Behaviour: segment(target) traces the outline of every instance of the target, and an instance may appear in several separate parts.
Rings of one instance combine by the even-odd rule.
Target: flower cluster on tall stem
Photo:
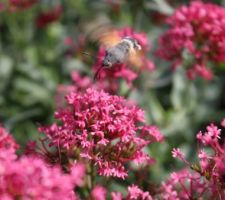
[[[192,1],[189,5],[180,7],[175,11],[173,15],[168,18],[167,23],[169,24],[170,28],[160,37],[159,42],[160,46],[157,53],[160,57],[172,62],[175,69],[178,66],[182,65],[187,68],[187,75],[190,79],[194,79],[196,75],[200,76],[207,80],[211,80],[213,78],[213,74],[212,69],[216,67],[220,63],[225,61],[225,27],[225,10],[223,7],[209,3],[204,3],[200,1]]]

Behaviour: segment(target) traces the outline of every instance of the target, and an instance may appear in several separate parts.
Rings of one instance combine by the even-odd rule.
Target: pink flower
[[[70,174],[71,180],[73,177],[73,183],[77,186],[82,186],[84,184],[85,170],[85,165],[81,163],[75,163],[71,166],[70,167]]]
[[[43,199],[54,200],[58,200],[62,199],[69,200],[76,199],[73,190],[74,186],[74,182],[72,178],[68,175],[62,173],[59,168],[55,167],[49,168],[41,159],[29,157],[22,157],[21,159],[12,161],[7,160],[3,161],[0,160],[0,199],[4,199],[6,196],[9,199],[34,199],[39,200]]]
[[[152,198],[148,192],[143,192],[138,186],[134,185],[130,186],[128,188],[128,195],[130,199],[137,200],[139,199],[144,200],[152,200]]]
[[[144,123],[144,112],[132,103],[119,96],[110,95],[102,91],[99,92],[93,89],[87,89],[86,92],[80,93],[73,92],[66,97],[67,103],[70,105],[66,108],[59,109],[59,111],[55,112],[55,117],[59,120],[61,125],[53,124],[49,127],[43,127],[39,129],[44,132],[50,142],[50,146],[54,146],[58,148],[63,149],[68,152],[72,152],[76,151],[81,152],[75,157],[78,159],[86,159],[93,163],[97,167],[99,175],[119,177],[124,179],[127,175],[127,171],[124,165],[131,161],[135,161],[139,163],[152,163],[152,159],[142,151],[143,148],[154,142],[162,141],[163,139],[158,129],[154,126],[146,126]]]
[[[95,200],[106,200],[106,194],[107,192],[105,188],[99,185],[96,185],[92,191],[91,194],[92,199]]]
[[[218,127],[213,124],[209,124],[211,125],[207,126],[207,130],[204,135],[200,131],[197,135],[197,139],[205,145],[213,145],[217,143],[218,141],[219,138],[220,140],[220,135],[221,131]]]
[[[111,194],[112,200],[122,200],[122,194],[119,192],[112,192]]]
[[[181,153],[181,150],[179,148],[175,149],[177,148],[173,148],[172,152],[172,156],[175,158],[179,158],[180,160],[185,161],[184,155],[182,151]]]
[[[182,63],[186,66],[187,70],[187,75],[189,79],[194,79],[196,75],[200,76],[207,80],[211,80],[213,77],[212,67],[218,65],[218,63],[225,61],[225,50],[224,46],[225,42],[225,10],[223,7],[209,3],[204,3],[200,1],[193,1],[187,6],[182,6],[176,10],[174,14],[168,18],[167,22],[170,26],[169,30],[164,33],[160,38],[159,43],[160,43],[160,47],[157,52],[160,57],[167,60],[172,61],[173,65],[177,66],[176,62],[177,63]],[[183,55],[187,55],[184,57]]]
[[[222,125],[224,129],[225,127],[225,120],[224,118],[221,122],[221,127]]]

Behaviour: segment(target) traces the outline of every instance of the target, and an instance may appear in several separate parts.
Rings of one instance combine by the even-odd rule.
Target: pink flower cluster
[[[40,200],[45,199],[54,200],[58,199],[58,200],[62,199],[71,200],[76,198],[73,191],[75,185],[74,184],[73,177],[62,173],[59,168],[55,167],[48,167],[41,159],[29,157],[23,157],[18,160],[10,161],[6,160],[2,162],[0,159],[0,199],[14,200],[15,199],[35,199]]]
[[[130,37],[135,39],[141,45],[142,49],[142,50],[138,52],[134,55],[130,57],[128,63],[118,64],[117,64],[111,67],[113,68],[102,70],[101,73],[101,79],[105,78],[110,79],[110,82],[115,82],[119,78],[124,78],[130,85],[133,80],[137,78],[138,74],[137,72],[144,69],[147,70],[151,71],[155,69],[153,62],[148,59],[146,54],[150,47],[147,39],[147,35],[144,33],[138,33],[133,30],[133,29],[127,27],[120,30],[115,30],[112,34],[112,38],[115,37],[119,40],[116,42],[118,42],[124,38],[126,37]],[[105,47],[101,46],[97,55],[97,61],[94,67],[96,70],[100,67],[105,56],[106,51]],[[102,42],[103,46],[111,43],[107,40],[106,44],[103,40]],[[114,44],[115,46],[115,42],[111,42]],[[130,64],[133,67],[129,67]],[[108,38],[111,35],[109,34]]]
[[[84,166],[80,164],[75,164],[71,165],[69,170],[71,174],[66,174],[61,171],[59,167],[53,166],[48,166],[43,160],[36,157],[30,156],[24,156],[20,157],[16,156],[15,151],[18,147],[13,138],[6,132],[4,128],[0,127],[0,199],[4,200],[25,199],[29,200],[34,199],[39,200],[46,199],[53,200],[62,199],[69,200],[73,200],[77,199],[77,198],[74,192],[75,186],[79,186],[82,184],[85,171],[84,170]]]
[[[49,127],[41,127],[40,131],[44,132],[49,140],[51,146],[59,147],[69,152],[79,152],[79,156],[88,160],[92,163],[97,166],[99,174],[105,176],[112,176],[122,178],[124,179],[127,175],[127,171],[124,166],[130,161],[133,161],[139,164],[146,163],[144,162],[152,163],[153,159],[141,150],[146,146],[154,142],[159,142],[164,140],[157,127],[153,126],[148,126],[144,124],[144,112],[128,101],[121,97],[110,95],[102,91],[100,92],[93,89],[88,89],[83,94],[73,92],[66,97],[69,107],[61,109],[55,113],[55,116],[60,122],[59,126],[55,123]]]
[[[172,16],[168,18],[167,22],[170,26],[169,30],[164,33],[161,37],[159,41],[160,47],[157,53],[160,57],[173,62],[173,67],[177,67],[178,65],[182,65],[187,68],[187,74],[190,79],[194,79],[196,75],[203,77],[207,80],[211,80],[213,77],[213,73],[211,69],[216,67],[219,63],[225,61],[225,8],[209,3],[204,3],[200,1],[192,1],[189,6],[182,6],[176,10]]]
[[[211,153],[208,153],[202,149],[198,149],[198,154],[199,164],[192,164],[185,160],[184,155],[179,149],[175,149],[172,151],[173,157],[177,157],[188,165],[193,171],[191,172],[187,169],[179,172],[175,172],[171,174],[170,178],[167,182],[162,185],[163,195],[164,199],[194,199],[192,198],[201,199],[207,199],[211,200],[216,199],[220,197],[219,199],[225,199],[225,191],[224,193],[225,185],[224,181],[225,173],[225,145],[223,141],[222,145],[219,140],[220,139],[221,131],[216,125],[210,124],[206,129],[206,133],[199,132],[197,135],[197,139],[199,143],[198,147],[202,146],[211,150]],[[223,126],[224,119],[222,123]]]

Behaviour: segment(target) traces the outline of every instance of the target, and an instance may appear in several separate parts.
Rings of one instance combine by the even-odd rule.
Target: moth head
[[[130,37],[126,37],[125,36],[124,41],[130,42],[132,44],[132,48],[136,50],[141,50],[142,49],[141,46],[136,39]]]

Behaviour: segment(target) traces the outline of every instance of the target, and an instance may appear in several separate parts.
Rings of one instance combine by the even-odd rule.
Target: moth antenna
[[[94,58],[94,56],[86,52],[83,52],[81,53],[92,58]]]
[[[86,52],[83,52],[81,53],[92,58],[93,60],[97,58],[97,59],[101,57],[97,56],[96,57],[96,58],[92,55]]]

